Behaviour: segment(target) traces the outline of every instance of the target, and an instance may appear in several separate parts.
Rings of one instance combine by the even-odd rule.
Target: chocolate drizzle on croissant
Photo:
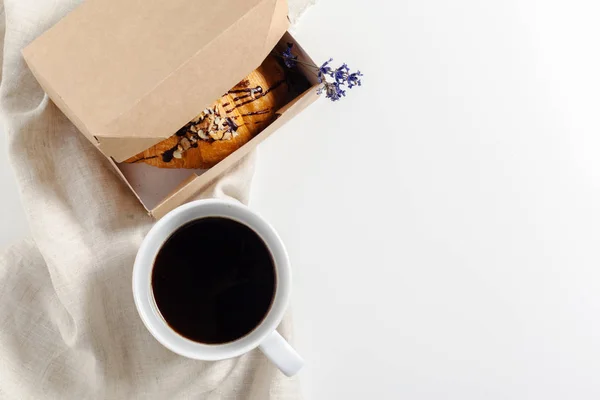
[[[289,101],[290,93],[284,70],[275,57],[269,56],[262,65],[225,94],[210,107],[203,111],[191,121],[177,131],[174,135],[126,161],[130,163],[142,162],[162,168],[209,168],[246,143],[277,117],[275,112]]]

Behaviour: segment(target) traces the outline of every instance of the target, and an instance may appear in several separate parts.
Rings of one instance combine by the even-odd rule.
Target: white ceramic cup
[[[244,354],[258,347],[285,375],[292,376],[300,370],[304,361],[276,330],[283,317],[290,296],[291,282],[291,274],[288,256],[282,241],[272,226],[246,206],[234,202],[212,199],[195,201],[181,206],[167,214],[154,225],[144,239],[136,257],[133,272],[133,293],[136,306],[143,323],[155,338],[163,345],[172,351],[188,358],[211,361],[233,358]],[[237,221],[249,227],[262,238],[272,255],[276,271],[276,285],[274,298],[268,313],[259,325],[249,333],[235,341],[222,344],[205,344],[193,341],[180,335],[167,324],[156,305],[151,284],[152,269],[157,254],[167,239],[179,228],[189,222],[206,217],[223,217]]]

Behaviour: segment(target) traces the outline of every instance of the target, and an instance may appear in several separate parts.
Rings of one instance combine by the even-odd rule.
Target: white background
[[[274,223],[288,245],[295,272],[293,303],[297,347],[308,362],[301,374],[306,399],[600,399],[600,23],[600,8],[595,1],[470,0],[368,1],[323,0],[302,19],[296,35],[318,62],[333,57],[365,72],[364,87],[353,89],[341,103],[318,102],[262,145],[250,204]],[[5,156],[0,159],[0,182],[3,186],[0,239],[2,245],[26,233],[26,225]]]

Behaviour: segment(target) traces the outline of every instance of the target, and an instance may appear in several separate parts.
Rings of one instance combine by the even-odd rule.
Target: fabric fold
[[[21,49],[76,6],[80,0],[58,0],[51,2],[32,0],[4,0],[2,17],[3,44],[0,104],[5,132],[9,140],[10,159],[33,237],[16,244],[0,254],[0,374],[0,397],[8,399],[94,399],[99,398],[122,399],[300,399],[297,380],[285,377],[257,350],[236,359],[217,362],[205,362],[190,360],[172,353],[157,342],[144,327],[137,314],[131,293],[131,272],[137,248],[153,221],[102,156],[49,100],[28,69],[21,56]],[[247,204],[256,155],[252,153],[197,197],[232,198]],[[288,315],[278,330],[289,337],[290,320]],[[295,0],[291,11],[297,6],[311,1]]]

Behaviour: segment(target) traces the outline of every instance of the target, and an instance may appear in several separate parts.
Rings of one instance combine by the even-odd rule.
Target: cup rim
[[[194,359],[212,361],[236,357],[258,347],[265,338],[276,329],[282,319],[289,300],[291,284],[291,274],[288,255],[281,239],[275,230],[266,220],[243,204],[221,199],[204,199],[188,203],[173,210],[157,221],[144,238],[135,259],[132,277],[132,286],[135,305],[142,321],[151,334],[163,345],[172,351],[183,356]],[[272,256],[276,274],[276,284],[274,297],[270,309],[259,325],[246,335],[231,342],[220,344],[205,344],[193,341],[179,334],[166,323],[154,301],[151,285],[151,276],[156,255],[166,240],[179,228],[188,222],[207,217],[222,217],[232,219],[249,227],[264,241]]]

